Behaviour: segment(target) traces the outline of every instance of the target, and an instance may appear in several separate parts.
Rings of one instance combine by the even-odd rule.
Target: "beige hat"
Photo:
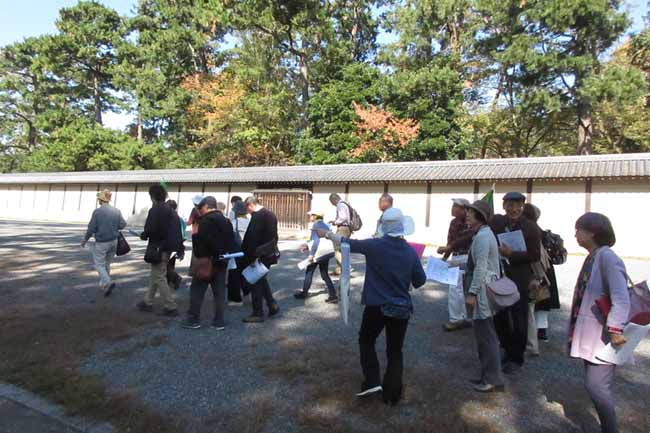
[[[320,211],[311,210],[306,213],[309,215],[314,215],[322,218],[324,217],[324,213]]]
[[[97,200],[102,202],[106,202],[106,203],[110,202],[112,196],[112,192],[107,189],[105,189],[100,192],[97,193]]]

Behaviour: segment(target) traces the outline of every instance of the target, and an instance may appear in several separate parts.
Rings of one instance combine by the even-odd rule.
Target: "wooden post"
[[[477,180],[475,180],[474,183],[474,201],[479,200],[480,184],[481,183]]]
[[[590,178],[586,179],[585,190],[585,212],[591,212],[591,202],[592,184],[592,180],[593,179]]]
[[[78,210],[80,213],[81,205],[82,201],[83,193],[84,184],[82,183],[80,186],[80,192],[78,206]]]
[[[226,211],[226,215],[228,215],[230,211],[230,207],[231,203],[230,202],[231,200],[232,184],[228,184],[227,195]]]
[[[348,202],[349,200],[349,192],[350,184],[349,182],[345,184],[345,201]]]
[[[138,185],[136,182],[134,190],[134,197],[132,211],[132,215],[135,215],[136,211],[136,205],[138,189]]]
[[[388,193],[389,191],[389,184],[388,182],[384,182],[384,193]]]
[[[527,182],[527,202],[532,202],[533,184],[533,179],[528,179]]]

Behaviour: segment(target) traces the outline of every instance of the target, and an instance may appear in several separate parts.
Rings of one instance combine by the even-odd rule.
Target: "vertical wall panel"
[[[356,237],[360,238],[364,238],[372,236],[376,229],[376,223],[381,214],[378,205],[379,198],[384,191],[384,183],[376,183],[374,184],[350,184],[348,196],[348,201],[352,207],[356,210],[362,219],[363,225],[360,231],[356,233]],[[332,212],[335,208],[328,202],[329,194],[327,194],[326,200],[327,210],[332,209]]]

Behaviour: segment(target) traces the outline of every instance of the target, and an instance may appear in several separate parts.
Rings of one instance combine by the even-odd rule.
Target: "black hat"
[[[526,198],[522,193],[518,192],[509,192],[504,195],[503,200],[504,201],[518,201],[525,202]]]
[[[477,200],[467,208],[474,210],[479,213],[483,216],[486,223],[490,221],[493,215],[493,208],[492,204],[486,201],[482,200]]]
[[[199,204],[198,207],[201,208],[206,205],[207,205],[209,209],[217,209],[217,199],[212,196],[205,196]]]

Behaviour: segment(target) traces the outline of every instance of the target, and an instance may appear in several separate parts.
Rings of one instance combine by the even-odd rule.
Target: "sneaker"
[[[106,290],[104,294],[104,297],[109,297],[111,294],[113,290],[116,286],[116,283],[112,281]]]
[[[473,389],[478,392],[484,393],[499,392],[503,392],[506,390],[505,389],[504,385],[494,385],[485,383],[481,383],[474,386]]]
[[[457,321],[450,321],[443,324],[443,329],[448,332],[451,332],[462,329],[472,327],[472,322],[468,320],[461,320]]]
[[[140,301],[136,306],[137,309],[142,312],[153,312],[153,306],[148,304],[143,301]]]
[[[301,291],[299,291],[293,294],[294,298],[299,299],[306,299],[308,296],[305,292]]]
[[[225,330],[225,326],[222,324],[218,324],[218,322],[213,321],[211,325],[211,328],[215,329],[216,331],[220,331]]]
[[[260,323],[264,322],[264,317],[255,315],[251,315],[242,319],[242,322],[247,323]]]
[[[329,296],[325,301],[326,303],[337,304],[339,301],[338,297],[333,297]]]
[[[181,327],[187,329],[197,329],[201,328],[201,325],[199,321],[193,318],[188,317],[181,322]]]
[[[178,309],[171,309],[163,308],[161,315],[167,317],[175,317],[179,316],[179,314]]]
[[[269,317],[272,317],[277,315],[280,311],[280,309],[277,303],[275,304],[274,304],[270,307],[269,308],[269,314],[268,312]]]
[[[383,390],[382,386],[378,385],[377,386],[369,387],[362,387],[362,391],[356,394],[357,397],[364,397],[372,395],[382,391]]]

